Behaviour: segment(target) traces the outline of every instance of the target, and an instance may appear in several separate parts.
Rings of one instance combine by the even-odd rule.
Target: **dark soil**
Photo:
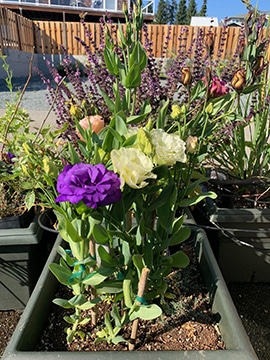
[[[145,351],[162,350],[209,350],[224,349],[224,344],[217,329],[215,318],[211,311],[210,301],[198,271],[196,258],[193,253],[193,246],[185,246],[184,251],[188,254],[191,260],[189,266],[185,269],[172,273],[168,279],[168,291],[176,297],[172,300],[167,299],[166,303],[163,307],[163,315],[158,319],[151,321],[140,321],[139,325],[135,350]],[[85,339],[77,338],[69,345],[66,344],[64,329],[67,325],[63,320],[63,313],[58,306],[52,305],[52,316],[49,320],[46,328],[37,347],[39,351],[65,350],[72,351],[107,351],[111,350],[122,351],[128,350],[128,340],[130,336],[130,327],[126,327],[121,334],[127,341],[116,345],[105,342],[100,342],[94,345],[95,334],[103,323],[102,316],[99,317],[97,326],[88,325],[81,329],[87,334]],[[69,298],[65,288],[60,288],[57,297],[64,297]],[[99,308],[97,313],[102,315],[107,309]]]
[[[7,344],[11,337],[20,318],[21,314],[21,312],[16,310],[12,310],[10,311],[0,311],[0,357],[1,357],[4,351]]]
[[[270,283],[230,283],[228,287],[237,310],[254,349],[257,355],[260,360],[268,360],[270,357]]]
[[[202,283],[200,275],[197,268],[197,262],[193,254],[193,246],[188,246],[185,250],[191,258],[190,265],[186,268],[171,274],[168,280],[168,291],[174,294],[175,298],[167,301],[163,308],[164,314],[157,320],[140,322],[135,350],[141,350],[145,351],[154,350],[209,350],[224,349],[224,344],[219,333],[215,318],[211,311],[210,301],[205,288]],[[127,342],[118,344],[117,346],[103,342],[97,344],[93,344],[94,335],[100,325],[102,319],[100,316],[98,326],[94,328],[90,325],[83,329],[87,334],[84,340],[77,338],[69,345],[66,344],[64,329],[67,325],[63,320],[63,310],[52,303],[52,311],[46,328],[37,347],[38,351],[51,351],[55,350],[70,351],[76,351],[80,350],[89,351],[112,350],[127,350]],[[0,329],[5,328],[5,331],[9,330],[11,336],[14,329],[13,321],[17,321],[19,316],[14,318],[14,312],[10,312],[10,318],[7,318],[0,313]],[[59,287],[57,296],[70,298],[64,287]],[[130,328],[126,328],[121,335],[128,340],[130,332]],[[5,336],[6,340],[1,343],[0,355],[4,350],[5,344],[8,340],[8,336]],[[100,309],[99,314],[104,313],[104,309]]]

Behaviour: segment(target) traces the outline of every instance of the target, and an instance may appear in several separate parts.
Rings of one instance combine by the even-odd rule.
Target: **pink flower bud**
[[[99,115],[89,115],[91,116],[87,116],[81,120],[80,121],[79,123],[83,130],[85,130],[89,128],[89,124],[91,124],[92,129],[92,133],[93,132],[97,133],[103,129],[105,125],[104,123],[104,119]],[[77,129],[77,131],[76,131],[78,136],[81,140],[85,141],[85,140]]]

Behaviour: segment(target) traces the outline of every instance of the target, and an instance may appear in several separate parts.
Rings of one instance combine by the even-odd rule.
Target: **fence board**
[[[85,54],[85,48],[74,38],[77,36],[86,42],[89,47],[90,51],[94,52],[104,40],[102,37],[101,28],[99,23],[86,23],[85,26],[90,35],[89,39],[85,37],[83,25],[79,22],[32,21],[17,14],[0,5],[0,52],[5,47],[16,49],[29,52],[34,51],[41,54],[59,54],[62,52],[61,47],[64,46],[69,54],[74,55],[81,55]],[[214,41],[213,58],[230,59],[233,55],[238,45],[241,29],[238,27],[228,27],[226,30],[221,27],[197,27],[178,25],[171,25],[147,24],[148,39],[152,44],[153,55],[156,57],[172,57],[178,54],[184,54],[192,59],[195,51],[199,51],[203,57],[206,53],[205,45],[202,49],[196,48],[195,40],[198,35],[204,38],[208,32],[212,32],[214,36]],[[115,39],[117,42],[116,33],[117,24],[113,24]],[[143,33],[142,38],[143,43],[145,43],[145,38]],[[170,36],[167,35],[170,28]],[[223,53],[219,50],[223,48]]]

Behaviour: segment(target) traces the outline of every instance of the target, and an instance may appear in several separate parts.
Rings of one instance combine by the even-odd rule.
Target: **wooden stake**
[[[137,293],[138,298],[142,298],[143,297],[146,286],[147,280],[148,275],[150,271],[148,268],[143,268],[142,271],[140,279],[138,285],[138,295]],[[132,326],[132,330],[130,339],[128,347],[130,352],[134,350],[137,336],[137,334],[139,319],[135,319],[133,322]],[[141,301],[137,301],[137,305],[141,305]]]
[[[92,258],[95,258],[96,254],[95,247],[95,242],[93,238],[91,238],[89,242],[89,253]],[[97,308],[95,305],[91,310],[91,322],[93,326],[96,326],[97,322]],[[96,295],[96,291],[92,286],[91,288],[91,300],[95,299]],[[91,272],[94,271],[94,268],[91,268],[90,270]]]

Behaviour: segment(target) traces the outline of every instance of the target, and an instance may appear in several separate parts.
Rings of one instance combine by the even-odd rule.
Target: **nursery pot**
[[[211,243],[217,242],[216,247],[216,255],[219,266],[227,283],[232,282],[270,282],[270,209],[237,209],[217,208],[215,212],[210,217],[210,224],[214,229],[210,232],[208,228],[208,236]],[[215,227],[218,225],[219,229]]]
[[[253,360],[257,359],[252,347],[234,306],[223,278],[219,269],[204,231],[200,229],[196,229],[193,233],[196,251],[198,257],[201,274],[208,289],[212,302],[212,311],[217,316],[219,329],[226,346],[226,350],[204,351],[137,351],[129,352],[125,351],[75,352],[61,351],[39,352],[35,350],[48,316],[52,300],[54,298],[58,283],[54,276],[49,272],[48,265],[53,262],[58,262],[59,258],[56,251],[57,246],[62,243],[61,236],[57,237],[55,245],[44,269],[11,339],[7,347],[2,359],[7,360],[15,358],[18,360],[59,359],[81,360],[85,359],[98,360],[105,360],[109,358],[117,360],[125,359],[136,360],[140,359],[149,360],[167,359],[171,360],[192,359],[202,359],[215,360],[220,359],[233,360]]]
[[[46,234],[42,228],[38,225],[38,215],[34,214],[27,227],[12,227],[16,223],[10,218],[8,228],[0,228],[0,310],[7,310],[16,309],[20,310],[24,309],[34,288],[48,256],[47,241]],[[21,220],[19,220],[18,226],[21,226]]]

